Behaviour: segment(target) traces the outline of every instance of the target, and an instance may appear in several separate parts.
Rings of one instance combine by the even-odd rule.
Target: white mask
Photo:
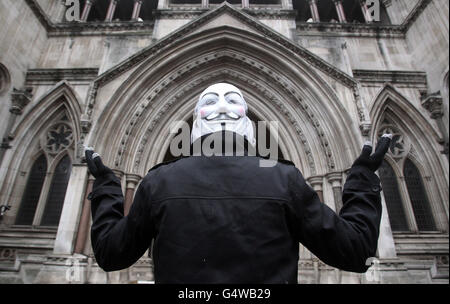
[[[225,130],[237,133],[246,138],[250,144],[255,145],[256,141],[254,137],[254,129],[251,121],[246,115],[248,108],[241,92],[238,88],[230,84],[224,83],[217,83],[209,87],[203,91],[195,108],[193,127],[191,137],[192,142],[204,135]]]

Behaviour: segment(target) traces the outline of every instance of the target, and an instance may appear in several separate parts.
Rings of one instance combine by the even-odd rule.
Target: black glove
[[[98,177],[103,176],[109,173],[113,173],[113,171],[109,168],[103,164],[99,154],[94,152],[93,148],[89,147],[85,147],[85,156],[89,171],[96,178],[100,178]]]
[[[372,171],[375,172],[381,165],[385,155],[389,149],[392,137],[392,134],[384,134],[378,142],[373,155],[371,155],[372,151],[372,144],[369,142],[364,145],[361,155],[356,160],[352,166],[352,168],[358,166],[363,166],[368,168]]]

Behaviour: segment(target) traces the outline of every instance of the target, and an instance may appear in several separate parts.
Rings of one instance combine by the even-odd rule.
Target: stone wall
[[[8,92],[0,96],[0,121],[6,122],[10,115],[9,111],[11,103],[11,92],[13,88],[21,89],[24,85],[25,81],[25,77],[28,69],[37,67],[40,58],[47,44],[47,34],[45,28],[39,21],[25,1],[9,0],[0,1],[0,63],[4,65],[8,70],[11,76],[11,83]],[[0,123],[0,133],[3,138],[7,123]]]

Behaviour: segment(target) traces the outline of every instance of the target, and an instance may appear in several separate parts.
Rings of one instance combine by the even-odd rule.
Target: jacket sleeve
[[[379,178],[366,167],[353,167],[350,171],[344,186],[342,198],[343,206],[338,215],[325,204],[321,202],[317,194],[304,180],[302,175],[298,169],[291,185],[293,199],[294,227],[300,242],[326,264],[346,271],[364,273],[371,265],[366,265],[367,259],[376,255],[377,244],[382,210],[380,194],[381,188]]]
[[[137,189],[133,203],[127,216],[123,215],[123,205],[124,201],[120,181],[115,175],[110,173],[95,180],[93,190],[89,196],[91,203],[92,219],[91,238],[94,255],[99,266],[106,271],[114,271],[127,268],[134,264],[145,252],[150,246],[153,235],[152,225],[150,219],[150,204],[148,184],[145,178]]]

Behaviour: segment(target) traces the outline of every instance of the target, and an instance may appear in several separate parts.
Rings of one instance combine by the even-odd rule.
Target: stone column
[[[76,253],[83,254],[85,247],[86,241],[89,231],[89,227],[91,215],[91,203],[88,197],[89,193],[92,192],[93,182],[94,184],[94,178],[90,176],[88,180],[86,189],[84,197],[84,201],[81,215],[80,222],[78,228],[77,238],[74,252]]]
[[[320,22],[320,18],[317,6],[317,0],[309,0],[309,4],[311,12],[311,16],[312,16],[314,22]]]
[[[110,0],[109,6],[108,9],[106,16],[105,21],[108,22],[112,21],[117,4],[118,0]]]
[[[86,0],[81,16],[81,21],[87,21],[88,16],[92,6],[94,0]]]
[[[333,0],[333,1],[335,5],[338,17],[340,22],[344,23],[347,22],[346,19],[344,9],[342,4],[342,0]]]
[[[326,175],[328,181],[332,186],[333,193],[335,205],[335,211],[338,215],[343,205],[342,200],[342,189],[341,185],[342,181],[342,173],[340,172],[332,172]]]
[[[308,182],[310,183],[312,187],[317,193],[319,198],[322,203],[324,202],[323,195],[323,187],[322,189],[323,183],[323,176],[312,176],[308,178]]]
[[[242,8],[249,8],[249,0],[242,0]]]
[[[14,88],[11,94],[12,104],[10,110],[11,115],[10,115],[0,148],[0,164],[1,164],[5,153],[7,149],[12,148],[9,144],[13,138],[10,133],[15,123],[17,116],[21,115],[25,107],[31,100],[32,95],[30,89],[18,90]]]
[[[142,178],[138,175],[134,174],[127,174],[126,177],[126,184],[127,182],[126,190],[124,208],[124,216],[128,215],[130,209],[133,202],[134,195],[135,191],[137,185],[141,179]]]
[[[139,17],[140,13],[140,12],[142,5],[143,0],[135,0],[133,9],[132,18],[130,18],[134,21],[137,21]]]
[[[64,201],[54,247],[53,254],[72,254],[75,245],[75,241],[77,234],[77,228],[78,220],[80,217],[82,206],[84,199],[85,190],[88,173],[86,164],[73,164]]]
[[[366,1],[364,0],[360,0],[360,3],[362,11],[363,14],[366,22],[369,23],[373,21],[370,13],[366,4]]]
[[[447,159],[449,155],[449,138],[443,119],[443,100],[439,93],[433,93],[435,94],[424,95],[421,99],[422,105],[425,109],[429,111],[431,115],[430,114],[431,119],[437,120],[436,122],[443,138],[442,144],[444,145],[444,149],[441,153],[446,155]]]

